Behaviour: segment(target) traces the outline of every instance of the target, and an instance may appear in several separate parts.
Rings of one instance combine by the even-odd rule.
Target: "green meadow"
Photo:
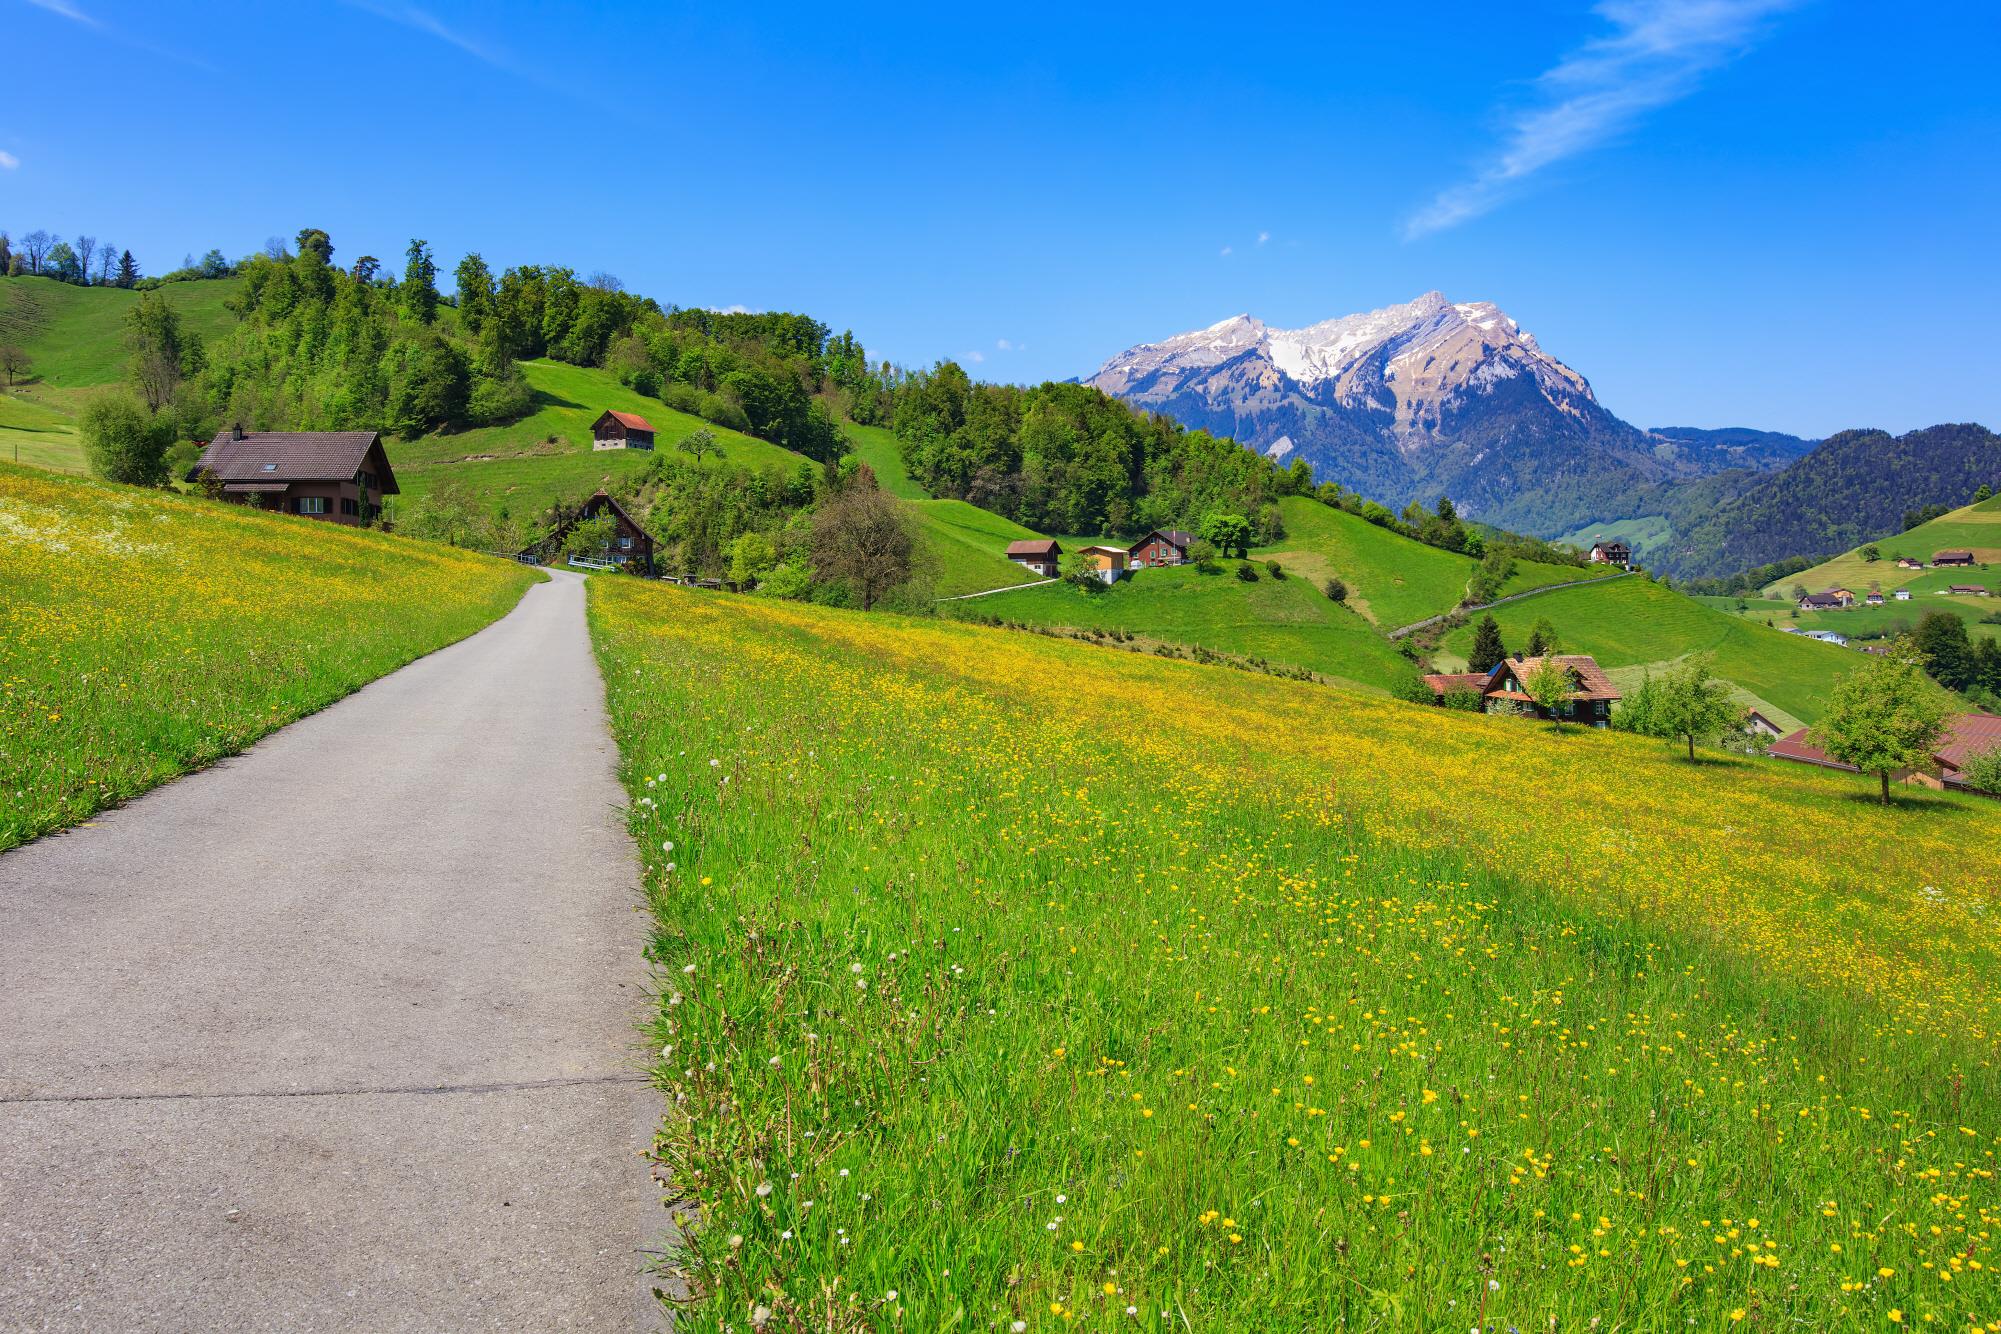
[[[1582,1330],[1992,1328],[2001,1306],[1990,1255],[2001,1214],[1994,1174],[2001,1137],[2001,805],[1930,793],[1879,809],[1853,776],[1748,759],[1684,763],[1655,741],[1476,716],[1032,635],[596,579],[589,610],[651,907],[660,989],[651,1035],[664,1116],[654,1151],[690,1210],[677,1330]]]
[[[1875,582],[1887,591],[1899,586],[1940,587],[1952,582],[1987,583],[1991,592],[2001,577],[1978,569],[1910,571],[1896,568],[1897,557],[1913,557],[1929,563],[1939,550],[1970,549],[1979,561],[1992,565],[2001,564],[2001,496],[1962,507],[1906,532],[1876,540],[1879,560],[1865,560],[1862,546],[1805,571],[1782,578],[1763,590],[1770,597],[1787,597],[1795,585],[1805,586],[1812,593],[1845,586],[1860,596]]]

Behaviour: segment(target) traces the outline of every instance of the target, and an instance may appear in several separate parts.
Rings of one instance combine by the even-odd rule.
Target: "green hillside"
[[[1287,537],[1255,554],[1279,560],[1284,568],[1320,585],[1330,576],[1339,576],[1349,587],[1347,606],[1385,631],[1451,610],[1462,599],[1479,563],[1464,555],[1429,546],[1343,511],[1304,497],[1286,497],[1279,502]],[[1502,590],[1505,595],[1610,572],[1517,561],[1515,573]]]
[[[1507,647],[1515,650],[1525,644],[1536,621],[1547,616],[1556,629],[1565,651],[1590,654],[1608,669],[1662,665],[1694,653],[1713,653],[1715,674],[1807,724],[1818,720],[1835,681],[1864,661],[1853,651],[1788,634],[1713,608],[1643,578],[1630,577],[1602,585],[1565,589],[1493,609]],[[1441,666],[1462,666],[1474,633],[1470,623],[1455,630],[1445,642]]]
[[[577,500],[644,467],[650,456],[646,451],[594,451],[590,427],[606,408],[641,414],[657,428],[656,449],[669,452],[697,429],[706,427],[721,448],[721,457],[738,466],[793,471],[807,461],[787,449],[674,410],[625,386],[607,371],[543,359],[518,363],[535,394],[535,410],[509,424],[431,435],[388,446],[402,494],[397,503],[406,507],[447,476],[463,482],[497,510],[504,508],[517,517],[538,513],[559,500]]]
[[[77,287],[47,277],[0,277],[0,342],[22,347],[32,362],[30,371],[11,393],[0,393],[0,457],[12,461],[18,444],[20,462],[69,471],[83,471],[83,455],[72,421],[86,390],[120,381],[125,372],[124,320],[141,293],[110,287]],[[228,304],[242,288],[235,278],[165,284],[157,291],[179,314],[186,328],[207,340],[224,336],[239,318]]]
[[[897,437],[886,428],[844,423],[842,429],[850,444],[850,452],[873,471],[882,490],[907,502],[907,510],[916,524],[921,553],[936,577],[936,596],[945,598],[1032,582],[1038,577],[1001,555],[1009,542],[1041,536],[1032,530],[961,500],[935,499],[909,475]]]
[[[1100,592],[1085,591],[1067,582],[1052,583],[966,604],[977,614],[989,614],[1031,624],[1122,631],[1162,641],[1297,666],[1360,685],[1381,688],[1399,671],[1408,671],[1399,653],[1358,615],[1328,600],[1314,582],[1302,577],[1261,577],[1254,583],[1234,577],[1231,561],[1222,573],[1203,574],[1191,566],[1145,570]]]
[[[864,426],[845,422],[842,429],[850,444],[850,451],[875,473],[879,486],[890,494],[903,499],[929,499],[929,493],[909,475],[899,441],[889,429],[875,426]]]
[[[1995,578],[1962,570],[1916,572],[1896,568],[1896,558],[1910,556],[1929,562],[1938,550],[1970,548],[1981,563],[2001,564],[2001,496],[1959,508],[1908,531],[1865,544],[1804,571],[1779,579],[1764,590],[1768,597],[1788,597],[1796,584],[1815,592],[1843,585],[1860,595],[1875,583],[1886,591],[1908,585],[1916,590],[1958,582],[1995,584]],[[1881,558],[1870,562],[1860,553],[1872,545]]]

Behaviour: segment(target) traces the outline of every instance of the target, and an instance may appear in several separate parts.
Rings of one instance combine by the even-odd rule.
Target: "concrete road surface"
[[[87,826],[0,855],[0,1329],[259,1330],[627,1329],[652,1322],[642,1268],[669,1224],[642,1157],[657,1103],[637,1074],[636,1027],[646,1009],[645,927],[597,670],[585,639],[582,580],[559,573],[499,622],[264,740],[245,755],[171,784]]]

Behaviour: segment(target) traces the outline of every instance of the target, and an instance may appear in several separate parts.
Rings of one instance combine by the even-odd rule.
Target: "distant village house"
[[[1897,568],[1917,571],[1921,571],[1926,568],[1924,562],[1918,558],[1906,556],[1899,556],[1896,561]]]
[[[1865,600],[1866,605],[1873,606],[1881,606],[1885,604],[1885,596],[1879,591],[1871,591],[1866,595]]]
[[[1984,597],[1988,595],[1988,590],[1984,585],[1954,584],[1949,586],[1948,593],[1952,595],[1977,596]]]
[[[1446,695],[1455,691],[1472,691],[1480,695],[1480,712],[1488,712],[1497,700],[1525,709],[1546,720],[1551,715],[1528,697],[1521,685],[1544,660],[1517,656],[1506,659],[1486,673],[1428,674],[1423,679],[1432,690],[1435,703],[1444,703]],[[1573,688],[1561,708],[1562,719],[1600,728],[1609,726],[1612,704],[1623,697],[1591,655],[1558,655],[1553,659],[1568,671]]]
[[[284,513],[302,515],[353,526],[364,525],[379,516],[382,497],[400,493],[378,433],[369,431],[327,432],[245,432],[240,425],[214,437],[185,479],[193,483],[211,475],[225,500]]]
[[[1804,611],[1822,611],[1842,609],[1854,606],[1855,599],[1852,593],[1844,589],[1835,589],[1822,593],[1808,595],[1799,599],[1798,608]]]
[[[1624,568],[1630,566],[1631,554],[1628,544],[1617,540],[1602,540],[1595,540],[1586,558],[1591,563],[1614,565]]]
[[[1127,572],[1131,552],[1125,547],[1106,545],[1092,545],[1080,548],[1078,554],[1085,567],[1104,583],[1115,583]]]
[[[1898,601],[1909,601],[1912,597],[1912,593],[1910,589],[1906,588],[1899,588],[1893,591],[1893,598]]]
[[[1047,578],[1057,577],[1062,549],[1055,540],[1046,538],[1016,541],[1009,544],[1005,553],[1008,560]]]
[[[1947,550],[1934,553],[1932,562],[1933,566],[1971,566],[1975,564],[1974,553],[1970,550]]]
[[[631,449],[652,450],[655,445],[655,427],[642,416],[614,410],[606,410],[593,425],[593,450]]]
[[[1131,564],[1136,568],[1177,566],[1187,563],[1189,549],[1193,541],[1191,534],[1181,530],[1152,530],[1129,550]]]
[[[1783,735],[1783,729],[1755,708],[1746,711],[1743,726],[1744,733],[1753,737],[1763,737],[1775,741]]]

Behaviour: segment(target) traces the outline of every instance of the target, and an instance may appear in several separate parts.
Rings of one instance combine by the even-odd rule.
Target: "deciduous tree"
[[[0,345],[0,372],[4,372],[8,380],[8,386],[11,391],[20,376],[24,375],[31,367],[31,359],[24,349],[15,344]]]
[[[171,400],[183,379],[201,369],[200,343],[183,329],[178,314],[160,293],[143,293],[126,318],[126,343],[130,356],[127,369],[149,409],[156,412]]]
[[[1827,710],[1810,735],[1831,758],[1879,777],[1883,805],[1891,802],[1889,782],[1892,772],[1926,766],[1945,728],[1946,711],[1934,688],[1924,679],[1914,647],[1901,642],[1887,654],[1872,661],[1837,684]]]
[[[148,411],[144,405],[126,394],[114,391],[98,395],[87,402],[79,418],[79,428],[89,466],[96,475],[112,482],[155,487],[167,481],[165,454],[172,437],[171,421]]]
[[[1547,714],[1556,727],[1561,731],[1565,706],[1573,689],[1570,669],[1566,665],[1552,657],[1543,657],[1522,677],[1521,684],[1524,693]]]
[[[812,562],[821,580],[844,580],[860,600],[864,610],[870,610],[886,593],[909,578],[912,571],[914,542],[910,527],[898,502],[877,487],[872,473],[863,466],[854,479],[824,502],[813,518]]]

